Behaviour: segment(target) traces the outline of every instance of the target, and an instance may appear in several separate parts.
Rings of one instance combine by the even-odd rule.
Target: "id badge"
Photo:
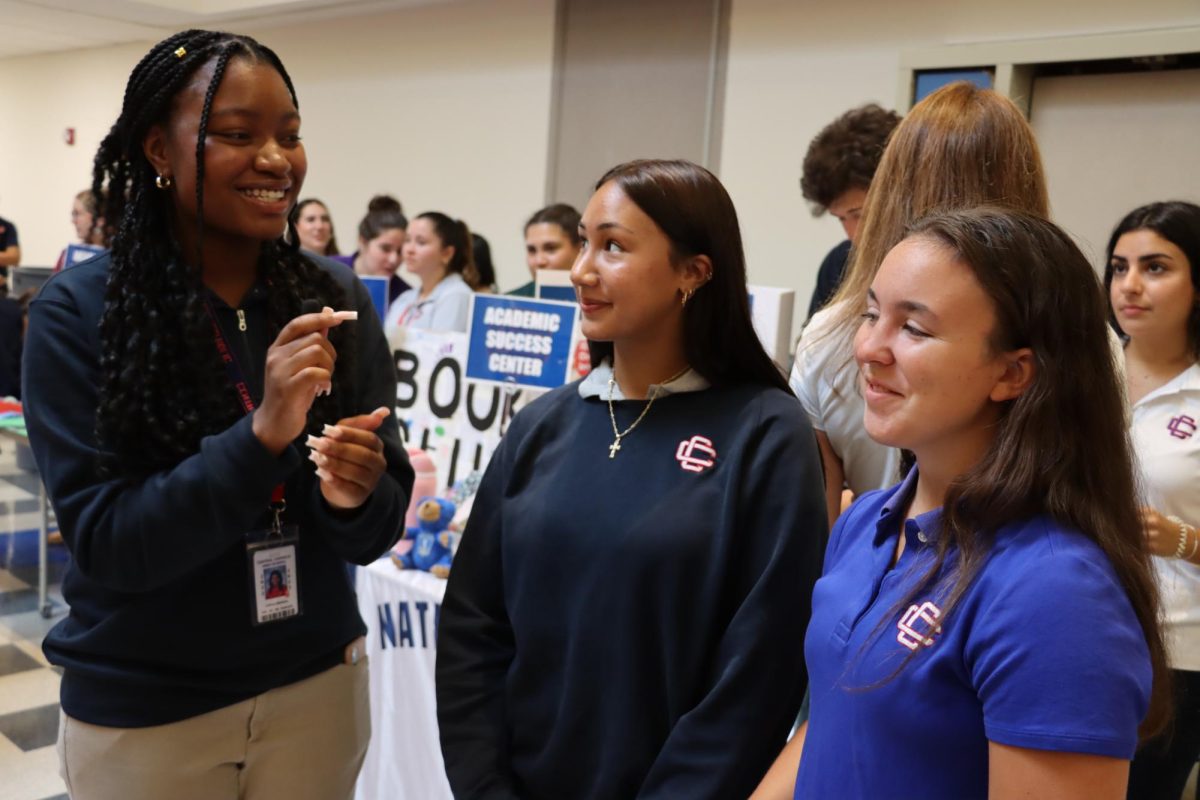
[[[255,626],[271,623],[297,616],[302,613],[297,557],[298,527],[294,524],[282,525],[279,532],[257,531],[246,535],[246,546],[251,596],[252,622]]]

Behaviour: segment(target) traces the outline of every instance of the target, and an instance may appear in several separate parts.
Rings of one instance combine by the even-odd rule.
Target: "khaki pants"
[[[58,747],[61,774],[73,800],[335,800],[350,798],[371,736],[366,658],[355,665],[341,664],[308,679],[276,689],[240,703],[176,723],[144,728],[111,728],[88,724],[61,714]]]

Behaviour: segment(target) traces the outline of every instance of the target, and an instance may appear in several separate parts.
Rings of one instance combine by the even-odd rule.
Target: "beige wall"
[[[553,55],[553,0],[476,0],[305,25],[250,31],[280,54],[298,89],[310,168],[303,194],[318,195],[330,205],[343,251],[353,250],[357,224],[371,195],[387,191],[400,198],[408,215],[438,209],[462,218],[490,240],[502,287],[526,281],[521,225],[543,203]],[[90,181],[91,160],[101,138],[116,116],[128,72],[150,43],[0,61],[0,202],[0,214],[19,225],[25,264],[50,264],[73,235],[68,216],[71,196]],[[62,144],[62,128],[78,127],[76,146]]]
[[[52,265],[63,247],[75,238],[69,215],[73,196],[91,183],[91,164],[98,145],[116,117],[128,72],[147,47],[136,45],[0,60],[0,165],[0,213],[19,228],[23,265]],[[76,128],[76,144],[69,147],[62,138],[66,127]]]
[[[813,219],[798,190],[800,167],[807,144],[820,128],[849,107],[873,101],[890,108],[895,106],[897,71],[901,51],[949,44],[1151,29],[1200,24],[1200,5],[1193,0],[1149,0],[1140,4],[1121,0],[1072,0],[1055,4],[1039,0],[1013,0],[1001,3],[972,0],[924,0],[919,3],[898,3],[893,0],[861,0],[852,5],[784,0],[734,0],[720,174],[736,203],[745,238],[751,278],[755,283],[797,287],[799,308],[806,309],[821,257],[843,237],[839,224],[829,216]]]
[[[373,192],[394,191],[411,214],[434,207],[463,217],[491,240],[504,288],[524,281],[520,226],[528,213],[542,204],[546,173],[554,34],[554,0],[466,0],[435,6],[255,32],[280,52],[298,84],[311,165],[306,191],[329,201],[344,249],[352,248],[356,223]],[[853,6],[792,0],[733,0],[720,171],[739,209],[754,283],[796,287],[800,307],[806,306],[821,256],[841,238],[836,221],[812,218],[800,195],[797,180],[807,142],[826,123],[848,107],[873,100],[892,106],[900,52],[945,44],[1200,25],[1200,5],[1194,0],[1073,0],[1061,3],[1027,0],[996,3],[930,0],[918,4],[862,0]],[[72,234],[68,217],[70,197],[86,184],[95,147],[115,115],[124,80],[145,44],[0,61],[0,213],[19,224],[28,263],[50,263]],[[63,145],[60,132],[70,124],[79,129],[76,147]]]

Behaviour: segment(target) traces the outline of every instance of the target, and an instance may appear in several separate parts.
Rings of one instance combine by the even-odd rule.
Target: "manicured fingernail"
[[[333,477],[330,473],[323,469],[319,467],[315,470],[316,475],[322,480],[327,481],[332,481]]]
[[[386,417],[391,413],[391,409],[385,406],[381,406],[373,411],[372,413],[378,415],[382,417]]]
[[[323,427],[323,433],[327,436],[334,438],[338,438],[340,435],[340,429],[336,426],[326,424]]]
[[[341,321],[356,321],[358,318],[358,311],[337,311],[333,313],[334,318]]]
[[[306,445],[311,448],[315,448],[320,446],[322,440],[319,438],[312,435],[308,435],[306,439]]]

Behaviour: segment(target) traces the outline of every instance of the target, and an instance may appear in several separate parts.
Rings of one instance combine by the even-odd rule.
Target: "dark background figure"
[[[890,135],[900,120],[900,116],[875,104],[869,104],[849,110],[822,129],[810,143],[804,160],[801,184],[802,196],[812,204],[815,217],[828,212],[840,221],[848,238],[833,248],[822,261],[806,318],[811,317],[833,297],[844,274],[851,246],[855,239],[867,192]]]
[[[495,271],[490,252],[490,246],[487,239],[477,233],[471,232],[472,250],[476,275],[472,276],[473,283],[471,287],[474,291],[484,293],[495,293],[497,289]]]
[[[0,397],[10,397],[20,398],[20,371],[23,336],[23,311],[20,303],[7,295],[7,287],[0,287]]]
[[[0,216],[0,267],[6,271],[8,267],[19,266],[21,256],[16,225]]]

